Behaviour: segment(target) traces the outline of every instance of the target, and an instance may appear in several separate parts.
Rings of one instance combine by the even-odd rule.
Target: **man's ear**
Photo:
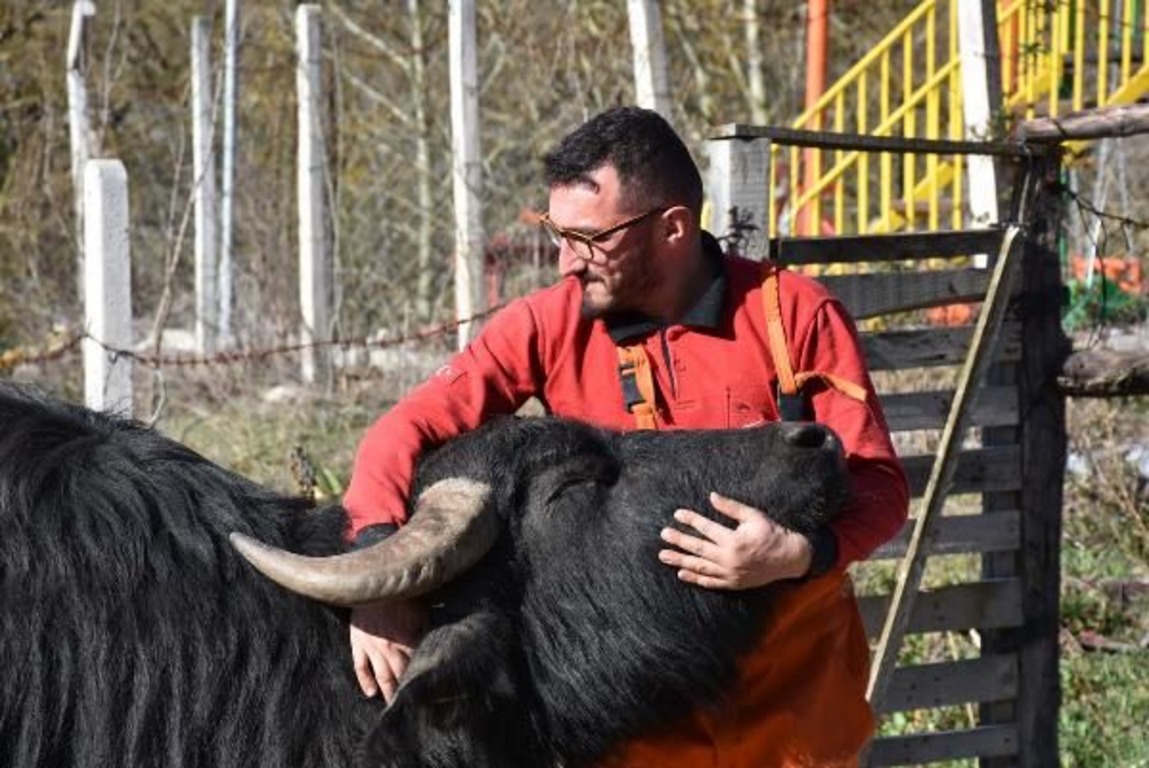
[[[663,237],[666,243],[674,247],[678,247],[691,242],[697,233],[698,226],[693,213],[685,206],[672,206],[662,214],[660,224],[663,228]]]

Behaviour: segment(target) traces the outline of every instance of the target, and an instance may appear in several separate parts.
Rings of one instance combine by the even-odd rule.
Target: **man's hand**
[[[355,672],[363,693],[370,698],[381,691],[388,705],[395,695],[400,677],[406,669],[415,646],[422,634],[426,619],[424,607],[415,600],[393,600],[356,607],[352,610],[350,624],[350,640]]]
[[[712,492],[709,499],[713,508],[737,524],[732,528],[710,520],[691,510],[680,509],[675,512],[675,520],[697,532],[697,536],[669,527],[662,529],[661,539],[677,549],[662,549],[659,554],[661,561],[678,569],[678,576],[681,580],[707,588],[720,589],[746,589],[765,585],[778,580],[802,577],[809,571],[813,548],[806,537],[774,523],[762,511]]]

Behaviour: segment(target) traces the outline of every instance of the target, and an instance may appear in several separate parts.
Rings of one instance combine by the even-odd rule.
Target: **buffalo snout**
[[[785,422],[780,425],[782,438],[787,444],[797,448],[835,450],[833,451],[841,452],[841,442],[832,430],[821,424],[810,422]]]

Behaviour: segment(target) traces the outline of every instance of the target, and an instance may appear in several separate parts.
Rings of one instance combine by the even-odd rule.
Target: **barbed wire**
[[[34,365],[61,360],[76,352],[83,341],[89,340],[117,359],[125,358],[153,369],[228,366],[294,354],[310,349],[386,349],[414,342],[423,342],[445,336],[466,324],[483,320],[503,308],[506,304],[499,304],[474,315],[411,333],[383,338],[360,337],[302,342],[285,342],[266,347],[230,349],[206,355],[179,353],[149,353],[115,346],[95,337],[87,330],[73,331],[49,340],[42,345],[17,347],[0,353],[0,373],[25,365]]]
[[[1120,225],[1142,230],[1149,230],[1149,221],[1137,219],[1124,215],[1112,213],[1101,209],[1090,200],[1064,183],[1058,183],[1056,190],[1075,202],[1079,208],[1100,219],[1110,221]]]

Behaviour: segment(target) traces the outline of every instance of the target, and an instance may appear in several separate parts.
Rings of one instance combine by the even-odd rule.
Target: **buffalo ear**
[[[506,720],[525,720],[521,662],[514,629],[507,617],[483,610],[430,631],[417,646],[394,699],[366,741],[366,765],[425,766],[430,763],[414,757],[448,753],[461,761],[457,764],[491,766],[525,764],[513,757],[516,750],[530,750],[532,745],[507,742],[514,729],[506,727]]]
[[[621,467],[613,456],[599,453],[582,453],[563,460],[537,473],[530,481],[527,503],[532,507],[555,504],[564,494],[577,489],[584,492],[611,486],[617,481]]]

